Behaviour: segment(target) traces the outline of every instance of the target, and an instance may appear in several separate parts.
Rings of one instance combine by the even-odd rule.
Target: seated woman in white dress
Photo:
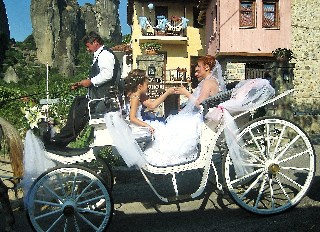
[[[198,154],[198,147],[200,131],[200,124],[203,119],[200,109],[200,103],[207,98],[217,94],[220,90],[217,78],[214,76],[212,71],[216,64],[216,59],[212,56],[209,55],[199,58],[197,67],[195,69],[195,74],[199,82],[197,87],[192,94],[183,86],[176,88],[175,92],[178,94],[184,95],[189,98],[187,105],[176,115],[169,116],[166,120],[166,124],[154,125],[155,129],[155,134],[154,132],[155,139],[145,150],[146,160],[150,163],[157,166],[165,166],[178,164],[187,162],[196,158]]]
[[[132,130],[133,135],[135,138],[144,137],[145,135],[154,134],[154,129],[152,126],[142,119],[142,112],[143,106],[147,108],[152,110],[159,106],[167,97],[175,92],[175,90],[173,87],[169,88],[160,96],[156,99],[152,100],[147,96],[148,90],[148,85],[149,81],[146,75],[144,70],[137,69],[130,71],[125,81],[126,86],[125,88],[126,100],[126,104],[128,112],[128,118],[127,118],[130,122],[130,126]]]
[[[141,107],[141,103],[145,105],[144,97],[148,87],[140,83],[137,90],[140,94],[135,91],[130,91],[130,110],[129,114],[131,131],[120,129],[122,123],[117,123],[117,117],[110,114],[106,115],[106,121],[111,134],[114,138],[118,151],[124,159],[128,166],[137,164],[140,168],[146,162],[158,166],[165,166],[174,165],[190,161],[196,158],[198,154],[198,146],[200,130],[200,124],[203,119],[199,104],[205,99],[218,93],[225,86],[221,83],[222,77],[216,77],[215,73],[221,73],[220,66],[213,56],[209,55],[199,58],[196,70],[196,76],[200,82],[192,94],[184,87],[175,88],[175,93],[184,95],[188,97],[188,104],[176,115],[172,115],[167,118],[165,123],[157,121],[143,121],[140,113]],[[130,138],[127,140],[123,138],[130,136],[137,139],[135,126],[140,126],[139,132],[142,128],[146,128],[154,134],[154,141],[150,142],[143,153],[136,143],[129,142]],[[134,75],[130,75],[126,80],[127,85],[130,85],[130,82],[134,83],[141,73],[137,73]],[[216,70],[218,65],[220,72],[214,72],[211,70]],[[167,93],[164,94],[164,99]],[[171,89],[168,94],[173,90]],[[144,134],[143,131],[140,135]],[[158,103],[156,99],[155,103]]]

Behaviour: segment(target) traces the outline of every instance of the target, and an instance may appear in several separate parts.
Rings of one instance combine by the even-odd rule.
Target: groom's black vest
[[[114,98],[118,94],[120,78],[121,74],[119,61],[117,58],[111,50],[105,47],[104,47],[98,55],[92,67],[89,77],[90,79],[99,74],[100,73],[100,69],[98,65],[98,58],[102,51],[106,50],[111,53],[113,54],[115,62],[113,70],[113,75],[111,79],[104,83],[98,86],[91,85],[88,92],[90,99],[97,99],[107,97],[107,98],[112,97]]]

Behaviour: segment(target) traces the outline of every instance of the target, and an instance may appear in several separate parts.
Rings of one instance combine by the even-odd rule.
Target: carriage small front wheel
[[[241,130],[237,139],[241,147],[240,152],[244,155],[245,159],[246,174],[242,176],[237,176],[232,159],[229,152],[226,153],[224,159],[224,169],[225,183],[230,195],[239,206],[255,214],[274,214],[282,212],[297,205],[311,186],[315,170],[315,152],[309,138],[301,128],[289,120],[277,117],[261,117],[249,123]]]
[[[27,214],[32,227],[37,231],[105,231],[111,219],[113,208],[113,203],[108,188],[102,179],[98,175],[86,168],[75,165],[69,166],[59,166],[45,172],[37,178],[28,192],[27,205]]]

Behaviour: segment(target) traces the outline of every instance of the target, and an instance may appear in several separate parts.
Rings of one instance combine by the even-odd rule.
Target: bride
[[[225,90],[225,86],[222,77],[221,67],[213,56],[209,55],[199,58],[195,74],[199,82],[197,87],[192,94],[183,86],[175,89],[176,94],[185,95],[188,99],[187,105],[176,115],[172,115],[167,118],[165,123],[154,121],[143,121],[154,129],[153,135],[155,140],[150,142],[143,153],[135,140],[136,136],[132,134],[132,131],[123,119],[119,118],[119,114],[115,113],[107,113],[105,117],[108,129],[118,151],[128,166],[136,165],[140,167],[147,162],[156,166],[166,166],[178,164],[190,161],[197,157],[198,151],[197,145],[199,137],[200,129],[199,125],[204,118],[200,110],[200,103],[207,98],[216,94],[221,90]],[[128,124],[132,126],[133,122]]]
[[[151,164],[158,166],[165,166],[178,164],[187,162],[196,158],[198,154],[198,147],[200,132],[200,125],[203,119],[203,116],[200,110],[200,103],[209,97],[215,95],[220,91],[219,84],[215,75],[213,75],[212,71],[215,66],[216,62],[213,56],[208,55],[200,58],[199,57],[198,64],[195,69],[195,75],[199,82],[197,87],[192,94],[184,87],[182,86],[176,89],[176,94],[185,95],[188,99],[187,105],[176,115],[169,116],[166,120],[166,124],[162,124],[155,126],[155,133],[154,135],[155,139],[144,151],[146,160]]]

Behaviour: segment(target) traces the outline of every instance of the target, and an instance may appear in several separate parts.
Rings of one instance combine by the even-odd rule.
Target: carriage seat
[[[110,112],[118,111],[119,109],[119,99],[118,99],[115,97],[109,97],[105,96],[107,97],[96,99],[90,99],[88,103],[89,119],[89,120],[94,119],[99,119],[103,118],[105,113]]]
[[[236,81],[226,84],[226,87],[227,91],[221,92],[204,100],[201,104],[203,107],[203,115],[205,116],[208,112],[209,109],[212,108],[216,107],[221,103],[226,101],[230,99],[231,97],[232,92],[235,87],[239,82],[240,81]]]
[[[105,131],[107,128],[104,116],[106,114],[91,114],[90,116],[89,125],[95,128],[95,133],[99,133],[100,134],[96,136],[101,136],[106,135],[103,133],[107,133]],[[150,135],[146,135],[146,136],[135,138],[136,141],[142,149],[150,142],[153,140],[152,136]],[[128,123],[126,120],[125,121]]]
[[[218,106],[219,104],[228,100],[231,98],[232,90],[226,90],[228,91],[220,92],[217,94],[206,99],[200,104],[203,108],[203,115],[205,116],[208,112],[210,108],[213,108]]]

